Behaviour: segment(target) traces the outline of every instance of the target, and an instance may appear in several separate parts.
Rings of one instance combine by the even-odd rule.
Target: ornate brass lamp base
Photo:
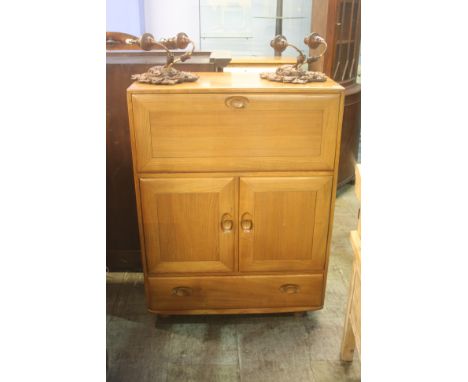
[[[192,82],[196,81],[199,77],[195,73],[184,72],[176,69],[171,66],[170,67],[162,66],[154,66],[149,68],[147,72],[140,74],[136,74],[132,75],[131,79],[143,83],[157,84],[164,85],[173,85],[178,83],[187,82]]]
[[[320,72],[307,71],[300,68],[297,68],[293,65],[285,65],[280,67],[274,72],[264,72],[260,74],[260,77],[271,81],[288,83],[301,84],[312,82],[324,82],[327,78],[325,74]]]

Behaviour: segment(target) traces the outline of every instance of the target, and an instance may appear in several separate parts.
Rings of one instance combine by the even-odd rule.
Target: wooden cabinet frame
[[[127,91],[130,120],[130,126],[140,239],[145,277],[145,285],[148,309],[153,313],[170,314],[226,314],[278,312],[315,310],[323,308],[328,265],[336,190],[344,97],[343,88],[328,79],[325,83],[292,86],[261,81],[258,75],[243,74],[219,74],[205,74],[203,81],[174,87],[162,87],[140,84],[133,84]],[[234,178],[236,196],[233,205],[241,202],[240,191],[240,180],[259,178],[264,180],[274,178],[276,183],[286,183],[290,180],[301,177],[328,180],[305,187],[318,191],[324,187],[329,196],[329,203],[325,201],[323,209],[328,211],[328,217],[324,217],[324,229],[328,232],[321,244],[323,251],[322,258],[308,267],[292,268],[281,266],[278,270],[242,269],[238,245],[239,237],[235,237],[234,264],[233,269],[215,271],[211,269],[188,272],[177,269],[154,272],[147,264],[148,244],[145,240],[142,201],[145,197],[141,191],[141,183],[154,179],[203,179]],[[140,154],[136,136],[136,129],[141,128],[141,121],[135,114],[134,95],[141,95],[168,96],[185,93],[188,99],[195,94],[213,94],[213,103],[217,104],[216,94],[222,94],[227,98],[240,95],[254,99],[261,94],[276,94],[277,100],[297,94],[310,95],[340,95],[333,111],[336,130],[327,140],[334,143],[332,168],[313,168],[295,167],[288,163],[284,166],[268,168],[247,166],[233,167],[229,161],[209,170],[196,166],[182,170],[175,168],[141,170],[136,161]],[[243,215],[237,205],[233,218],[237,236]],[[249,290],[255,295],[255,287],[262,299],[257,303],[255,299],[248,303]],[[290,120],[296,120],[296,113],[290,112]],[[211,161],[217,163],[218,157],[214,156]],[[271,99],[268,108],[276,101]],[[278,140],[280,146],[284,140]],[[260,295],[265,295],[265,301]]]

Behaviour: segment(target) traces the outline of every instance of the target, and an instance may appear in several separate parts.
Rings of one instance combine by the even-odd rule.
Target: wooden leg
[[[344,332],[341,349],[341,359],[344,361],[353,361],[354,355],[355,343],[355,339],[350,320],[349,321],[349,316],[347,316],[345,325]]]
[[[353,263],[353,272],[350,285],[349,292],[348,302],[343,336],[341,348],[341,359],[344,361],[353,361],[354,352],[355,346],[355,337],[353,331],[351,322],[352,298],[354,289],[355,279],[355,267]]]

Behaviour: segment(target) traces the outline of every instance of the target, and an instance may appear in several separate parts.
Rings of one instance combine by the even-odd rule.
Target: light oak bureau
[[[260,79],[256,73],[200,73],[199,81],[169,86],[134,83],[127,90],[134,173],[147,302],[149,311],[160,314],[207,314],[297,312],[323,308],[333,218],[344,95],[342,87],[332,81],[299,85],[275,83]]]

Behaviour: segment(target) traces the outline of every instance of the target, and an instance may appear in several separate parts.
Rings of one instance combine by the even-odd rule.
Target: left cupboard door
[[[236,179],[232,177],[224,178],[144,178],[140,179],[141,202],[145,257],[148,273],[231,272],[236,270],[235,256],[236,248],[237,194]]]

